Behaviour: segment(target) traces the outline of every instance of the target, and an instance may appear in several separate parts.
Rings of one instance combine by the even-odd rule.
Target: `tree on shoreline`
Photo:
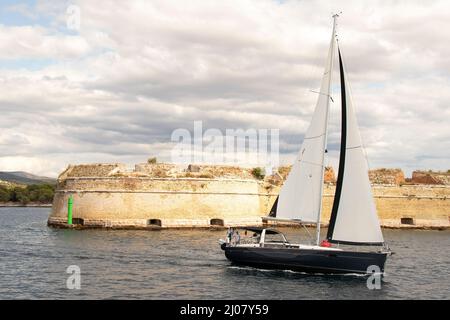
[[[18,202],[22,204],[26,204],[30,202],[48,203],[52,203],[55,190],[55,186],[50,184],[35,184],[24,187],[17,186],[11,187],[0,185],[0,202]]]

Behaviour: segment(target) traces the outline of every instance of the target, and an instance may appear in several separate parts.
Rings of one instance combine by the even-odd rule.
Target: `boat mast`
[[[322,212],[322,207],[323,188],[325,168],[324,162],[327,143],[328,130],[329,112],[329,103],[331,99],[330,90],[331,92],[331,86],[333,65],[334,55],[334,51],[336,32],[337,19],[339,16],[339,14],[335,14],[332,16],[333,20],[333,26],[332,37],[330,47],[331,54],[330,61],[327,61],[327,64],[329,64],[329,70],[325,71],[330,73],[330,76],[326,95],[330,98],[328,100],[327,98],[326,117],[327,124],[326,126],[324,144],[324,151],[322,155],[322,172],[320,181],[321,189],[320,187],[319,207],[319,211],[317,219],[316,228],[316,245],[319,245],[320,241],[320,223]]]

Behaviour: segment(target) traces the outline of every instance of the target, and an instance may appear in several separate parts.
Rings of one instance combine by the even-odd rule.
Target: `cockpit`
[[[227,235],[225,243],[230,246],[248,246],[255,247],[288,246],[289,243],[285,235],[277,230],[269,228],[255,227],[243,227],[239,228],[228,228]]]

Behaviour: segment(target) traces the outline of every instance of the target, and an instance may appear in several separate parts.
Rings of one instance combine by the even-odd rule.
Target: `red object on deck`
[[[322,247],[331,247],[331,243],[330,242],[329,243],[326,239],[322,241],[320,245]]]

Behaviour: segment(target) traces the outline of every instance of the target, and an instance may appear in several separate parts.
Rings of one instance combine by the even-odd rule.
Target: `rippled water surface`
[[[308,275],[286,271],[273,271],[236,267],[229,263],[220,249],[217,240],[224,237],[224,231],[194,230],[137,231],[75,230],[54,229],[47,227],[46,222],[50,208],[0,208],[0,299],[40,299],[44,298],[69,299],[288,299],[450,299],[450,231],[384,230],[385,239],[396,254],[388,259],[381,290],[368,290],[365,277],[347,275],[341,276]],[[66,270],[69,265],[78,265],[81,270],[81,290],[70,290],[66,288],[67,275]],[[298,238],[299,230],[283,229],[292,242]]]

